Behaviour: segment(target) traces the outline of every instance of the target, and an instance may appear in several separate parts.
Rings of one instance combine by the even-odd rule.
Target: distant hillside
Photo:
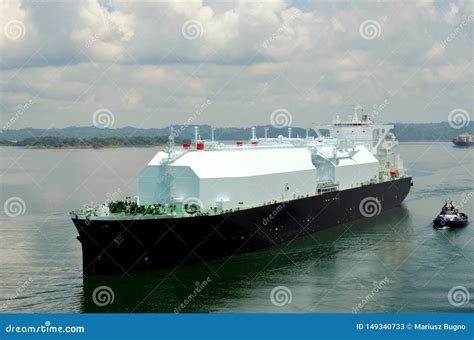
[[[0,145],[17,146],[22,146],[34,148],[93,148],[116,147],[127,147],[150,146],[163,145],[167,143],[169,137],[163,136],[155,136],[157,137],[143,136],[117,137],[98,137],[88,138],[68,137],[46,136],[39,137],[32,137],[17,141],[0,141]],[[179,143],[184,142],[179,139],[175,142]]]
[[[450,126],[448,122],[443,122],[439,123],[428,123],[420,124],[398,123],[394,123],[394,133],[400,141],[428,141],[433,140],[446,141],[450,141],[459,134],[466,133],[474,134],[474,124],[470,124],[464,128],[456,129]]]
[[[111,129],[108,128],[102,129],[92,126],[87,127],[69,127],[61,129],[36,129],[30,128],[14,130],[7,130],[0,133],[0,141],[9,141],[13,140],[20,141],[33,137],[46,137],[79,138],[84,139],[99,138],[122,137],[146,137],[169,136],[170,132],[170,127],[160,128],[151,128],[147,129],[130,127]],[[215,138],[221,140],[234,140],[241,139],[246,140],[250,138],[251,134],[251,128],[215,128]],[[174,125],[174,129],[176,138],[185,139],[190,139],[194,138],[194,126]],[[199,125],[199,133],[203,139],[211,139],[211,126],[207,125]],[[278,129],[268,125],[268,137],[276,137],[281,134],[286,135],[288,129]],[[306,130],[301,128],[293,128],[292,131],[293,136],[306,136]],[[260,126],[256,128],[257,136],[264,136],[265,126]]]
[[[169,127],[163,128],[152,128],[148,129],[128,127],[113,129],[102,129],[91,126],[89,127],[69,127],[61,129],[36,129],[30,128],[14,130],[4,130],[0,131],[0,141],[22,141],[29,138],[36,137],[45,137],[78,138],[85,140],[90,140],[93,138],[110,138],[114,137],[118,138],[143,137],[161,137],[168,136],[170,132]],[[449,141],[454,137],[464,132],[474,134],[474,123],[462,129],[454,129],[446,122],[439,123],[426,123],[422,124],[402,123],[395,123],[395,135],[402,141],[413,141],[430,140]],[[246,140],[250,138],[251,134],[251,128],[215,128],[215,138],[221,140]],[[281,134],[287,136],[287,128],[279,129],[270,126],[256,126],[257,136],[264,136],[264,129],[268,127],[268,137],[276,137]],[[193,126],[175,125],[174,128],[179,139],[192,139],[194,135],[194,131]],[[208,125],[200,125],[199,130],[201,137],[205,139],[210,139],[211,133],[211,127]],[[292,127],[292,136],[306,136],[306,131],[302,128]],[[315,135],[314,131],[310,130],[310,135]]]

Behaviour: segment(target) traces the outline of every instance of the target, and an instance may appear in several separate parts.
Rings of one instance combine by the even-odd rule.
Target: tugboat
[[[453,205],[452,201],[446,201],[441,211],[435,219],[433,220],[434,226],[439,227],[461,227],[467,225],[468,221],[468,216],[464,213],[459,212],[459,210]]]

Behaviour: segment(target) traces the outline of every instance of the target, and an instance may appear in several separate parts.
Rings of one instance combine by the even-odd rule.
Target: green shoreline
[[[51,146],[39,146],[17,145],[12,145],[0,144],[0,146],[21,148],[28,149],[36,150],[51,149],[77,149],[79,150],[84,149],[88,150],[89,149],[107,149],[130,148],[150,148],[159,146],[163,146],[166,144],[148,145],[121,145],[99,146],[96,147],[91,145],[92,146],[57,146],[59,147]]]
[[[0,142],[0,145],[22,147],[34,149],[65,149],[69,148],[78,149],[93,149],[108,148],[131,147],[145,147],[164,146],[168,141],[168,137],[164,136],[136,136],[114,137],[107,137],[103,138],[97,137],[90,138],[68,137],[45,136],[41,137],[32,137],[19,141],[6,141]],[[180,143],[185,140],[180,139],[176,139],[175,142]]]

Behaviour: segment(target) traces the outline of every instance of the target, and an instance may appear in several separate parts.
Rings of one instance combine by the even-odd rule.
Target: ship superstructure
[[[398,142],[392,132],[393,125],[377,125],[369,115],[358,117],[357,108],[349,119],[343,121],[337,117],[331,126],[313,126],[317,136],[293,136],[290,127],[287,133],[276,138],[258,138],[253,127],[249,141],[228,144],[212,140],[201,140],[197,126],[192,143],[176,146],[171,132],[169,145],[154,156],[141,172],[138,179],[139,191],[136,202],[128,202],[119,209],[113,203],[72,212],[72,218],[78,228],[83,248],[85,272],[97,272],[108,271],[106,266],[97,259],[100,249],[91,242],[98,228],[111,228],[115,221],[117,230],[108,236],[119,243],[131,231],[133,238],[143,239],[133,234],[141,227],[153,240],[166,232],[163,224],[180,225],[175,232],[187,244],[197,244],[209,230],[210,226],[220,225],[221,235],[227,235],[230,239],[213,240],[218,243],[202,250],[202,257],[210,258],[254,250],[285,241],[301,235],[293,231],[302,229],[297,223],[307,224],[306,234],[364,216],[359,206],[363,198],[371,198],[381,211],[400,204],[407,194],[411,183],[411,178],[407,176],[398,152]],[[136,245],[124,252],[134,259],[147,248],[146,253],[162,254],[155,264],[159,266],[173,263],[184,256],[175,252],[184,246],[170,241],[166,246],[140,246],[129,237],[129,242]],[[262,219],[282,204],[285,211],[264,225],[269,228],[270,241],[259,238],[249,243],[249,231],[262,226]],[[153,267],[149,262],[137,267]],[[173,249],[166,256],[162,249]],[[94,224],[102,227],[91,228]],[[91,253],[90,246],[96,249]],[[244,239],[248,245],[243,247]]]
[[[365,115],[359,120],[356,113],[352,120],[344,121],[336,120],[333,126],[321,126],[315,127],[320,137],[292,137],[290,128],[287,136],[257,139],[254,127],[251,139],[246,143],[238,141],[232,145],[200,139],[198,129],[192,144],[184,144],[182,148],[172,146],[156,154],[139,175],[139,194],[136,201],[140,205],[160,204],[177,206],[176,213],[187,204],[198,204],[200,210],[214,212],[230,209],[243,209],[264,205],[269,202],[295,199],[301,196],[315,195],[322,186],[336,190],[342,190],[385,181],[404,176],[405,171],[397,149],[398,142],[391,132],[393,125],[376,125]],[[323,137],[322,130],[329,130],[329,136]]]
[[[462,147],[466,147],[473,146],[474,144],[474,135],[468,134],[469,133],[464,133],[460,135],[459,135],[452,140],[452,141],[455,146]]]

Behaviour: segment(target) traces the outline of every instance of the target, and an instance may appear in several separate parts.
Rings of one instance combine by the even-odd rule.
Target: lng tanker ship
[[[253,251],[282,243],[334,226],[361,218],[375,216],[386,210],[400,205],[407,195],[412,184],[411,177],[407,176],[398,152],[398,142],[392,132],[393,125],[376,125],[368,114],[360,117],[356,113],[346,121],[336,118],[332,125],[315,127],[317,136],[293,137],[289,127],[287,136],[280,135],[276,138],[258,138],[253,127],[249,141],[227,145],[217,141],[200,139],[197,126],[192,143],[175,146],[172,132],[168,147],[156,154],[140,173],[138,180],[139,193],[135,200],[105,202],[102,206],[84,208],[70,213],[78,232],[83,254],[83,271],[85,275],[114,272],[123,273],[143,269],[178,266],[184,263],[199,262]],[[322,130],[330,131],[323,137]]]

